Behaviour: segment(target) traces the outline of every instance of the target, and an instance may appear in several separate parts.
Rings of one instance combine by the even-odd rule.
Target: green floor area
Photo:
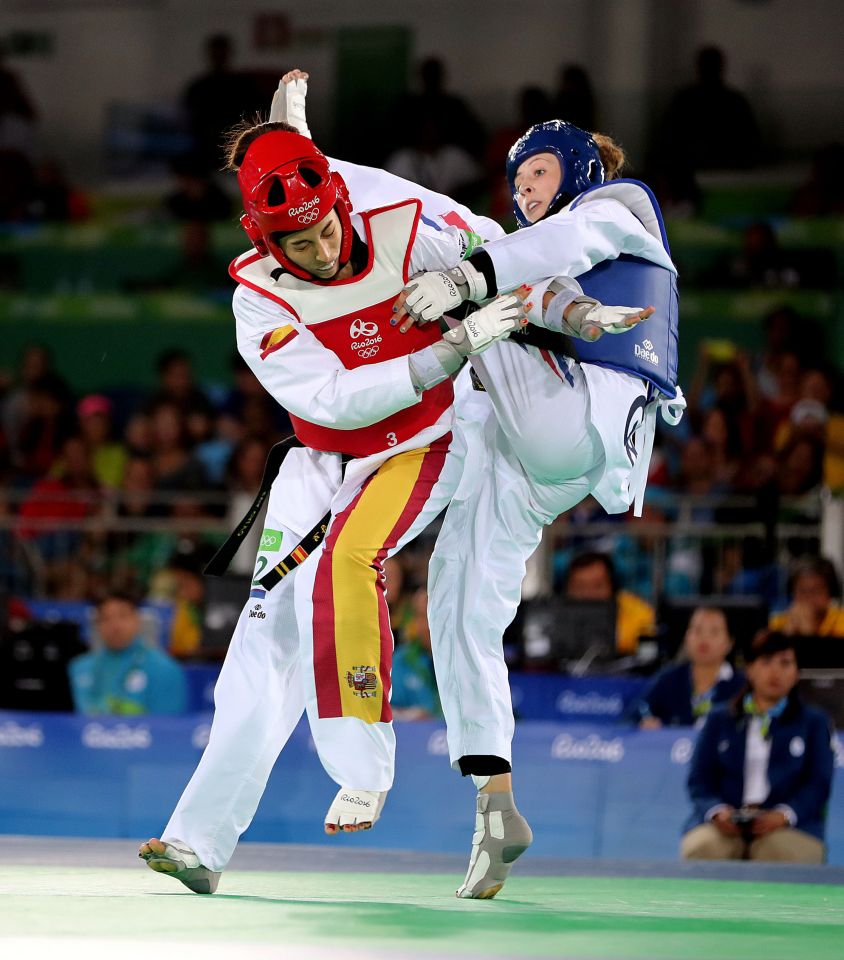
[[[342,958],[344,946],[355,956],[384,957],[533,957],[665,960],[728,958],[738,960],[840,959],[844,953],[844,887],[807,884],[752,883],[704,880],[596,878],[512,878],[494,901],[461,901],[454,898],[457,876],[398,874],[229,872],[212,898],[191,894],[173,879],[157,875],[139,866],[138,870],[10,866],[0,872],[0,956],[11,956],[2,946],[28,937],[80,946],[82,941],[136,941],[143,930],[162,933],[180,957],[184,948],[229,945],[231,957],[250,955],[249,948],[278,944],[281,956],[314,956],[317,949]],[[54,956],[69,955],[60,948]]]

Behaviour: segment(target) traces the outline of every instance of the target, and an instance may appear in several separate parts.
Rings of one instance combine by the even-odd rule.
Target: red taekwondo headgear
[[[245,211],[240,222],[258,252],[264,256],[270,254],[290,273],[302,279],[313,279],[312,275],[292,262],[283,252],[277,234],[302,230],[323,219],[333,209],[337,210],[342,231],[342,238],[339,260],[341,266],[349,261],[353,237],[350,215],[352,208],[346,184],[341,176],[330,169],[326,158],[310,139],[299,134],[282,131],[269,131],[256,138],[248,148],[238,172],[238,179]]]

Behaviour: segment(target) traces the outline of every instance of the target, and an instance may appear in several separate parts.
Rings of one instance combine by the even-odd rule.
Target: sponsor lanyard
[[[759,708],[751,694],[747,694],[744,698],[743,703],[744,714],[748,716],[761,718],[760,732],[763,739],[767,739],[770,733],[771,721],[783,713],[788,703],[788,697],[784,697],[776,704],[768,710],[764,711]]]

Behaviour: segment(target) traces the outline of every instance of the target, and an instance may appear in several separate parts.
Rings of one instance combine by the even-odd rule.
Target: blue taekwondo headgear
[[[562,179],[548,212],[555,212],[590,187],[604,182],[605,173],[596,142],[589,133],[574,125],[558,119],[534,125],[514,143],[508,154],[506,173],[513,197],[515,216],[520,226],[529,226],[530,222],[518,207],[515,177],[519,166],[528,158],[538,153],[549,152],[557,156],[561,165]]]

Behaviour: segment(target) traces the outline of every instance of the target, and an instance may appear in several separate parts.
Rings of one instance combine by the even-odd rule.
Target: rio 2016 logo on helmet
[[[278,235],[302,230],[325,217],[334,208],[340,219],[342,238],[339,259],[341,265],[349,260],[353,237],[350,215],[352,207],[345,183],[340,175],[330,169],[326,158],[310,139],[295,133],[275,130],[260,135],[249,146],[237,174],[245,211],[241,223],[258,252],[265,256],[270,254],[290,273],[300,278],[317,282],[312,275],[292,262],[283,251]]]
[[[518,206],[518,195],[515,184],[515,179],[519,166],[526,160],[539,153],[552,153],[558,158],[562,172],[561,182],[549,207],[549,212],[555,212],[590,187],[604,182],[605,174],[598,147],[590,133],[565,121],[555,120],[534,125],[514,143],[508,154],[506,172],[514,203],[514,213],[520,226],[527,226],[531,223]]]

